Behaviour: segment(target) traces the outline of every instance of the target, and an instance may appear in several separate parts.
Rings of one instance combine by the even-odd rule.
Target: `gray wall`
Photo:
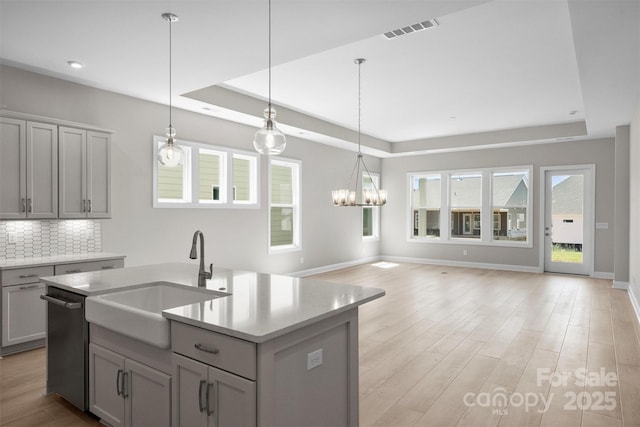
[[[389,256],[471,263],[497,264],[502,266],[535,268],[541,264],[539,258],[539,234],[540,166],[551,166],[589,164],[596,164],[596,203],[595,222],[608,222],[609,229],[595,229],[595,272],[612,274],[614,270],[613,254],[614,240],[614,157],[615,140],[611,139],[568,141],[560,143],[473,151],[422,155],[410,157],[383,159],[383,185],[389,192],[389,201],[382,217],[381,242],[381,255]],[[407,238],[408,205],[407,173],[411,172],[482,168],[533,164],[534,169],[533,184],[533,248],[494,247],[473,245],[409,242]],[[467,256],[462,255],[466,248]]]
[[[630,134],[630,220],[629,240],[630,244],[629,251],[630,280],[629,291],[633,293],[636,303],[640,303],[640,226],[637,219],[640,218],[640,102],[632,119]],[[635,312],[640,318],[640,311]],[[635,310],[640,310],[637,305]]]
[[[0,94],[3,109],[90,124],[114,130],[112,152],[112,219],[102,221],[102,250],[127,254],[127,266],[176,261],[189,262],[188,257],[192,234],[198,228],[205,234],[207,262],[220,266],[278,273],[297,271],[375,256],[379,253],[379,242],[363,243],[361,237],[361,214],[359,209],[336,208],[331,205],[330,189],[345,186],[356,157],[354,153],[288,136],[288,145],[283,157],[302,160],[302,251],[275,255],[268,254],[268,228],[267,159],[263,158],[261,164],[261,209],[152,209],[152,135],[163,135],[168,119],[167,106],[8,67],[2,66],[0,70],[1,77]],[[253,150],[252,141],[256,129],[246,126],[182,110],[174,110],[173,123],[182,139],[249,150]],[[367,157],[366,161],[372,171],[380,171],[380,160]]]

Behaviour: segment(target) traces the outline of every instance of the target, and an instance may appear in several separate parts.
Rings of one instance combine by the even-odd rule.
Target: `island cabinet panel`
[[[90,411],[112,427],[133,427],[140,426],[169,427],[171,422],[171,377],[161,372],[95,344],[90,344],[89,356]]]
[[[173,427],[256,427],[256,389],[255,382],[207,365],[203,363],[174,353],[173,357],[174,369],[174,379],[173,400],[174,404],[173,421]]]

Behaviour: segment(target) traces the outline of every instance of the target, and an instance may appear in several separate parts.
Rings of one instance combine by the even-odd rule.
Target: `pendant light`
[[[266,155],[277,155],[282,153],[286,147],[286,136],[277,128],[275,119],[276,115],[276,111],[271,102],[271,0],[269,0],[268,5],[268,106],[264,109],[263,114],[265,119],[264,126],[256,132],[253,143],[254,147],[258,153]]]
[[[176,132],[172,125],[172,42],[171,26],[173,22],[177,22],[179,19],[177,15],[170,13],[165,13],[161,15],[164,20],[169,22],[169,125],[166,131],[167,141],[159,147],[157,155],[159,163],[167,167],[178,167],[184,163],[184,151],[180,146],[174,143]]]
[[[365,163],[361,150],[361,66],[366,60],[362,58],[358,58],[353,61],[358,67],[358,149],[357,158],[348,183],[346,188],[338,189],[332,191],[332,198],[334,206],[382,206],[386,204],[387,200],[387,194],[386,190],[378,189]],[[361,188],[362,173],[369,177],[373,190]],[[354,186],[352,188],[352,182],[354,182]]]

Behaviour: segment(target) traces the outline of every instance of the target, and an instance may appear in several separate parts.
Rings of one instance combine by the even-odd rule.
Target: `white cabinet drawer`
[[[40,267],[34,267],[14,269],[3,270],[0,272],[2,279],[2,286],[21,285],[19,284],[38,283],[41,277],[54,276],[54,270],[53,266],[42,266]]]
[[[171,335],[172,351],[221,369],[252,380],[256,380],[256,345],[253,343],[178,322],[171,321]]]
[[[124,259],[113,259],[111,260],[81,262],[56,265],[55,268],[55,275],[61,275],[75,273],[94,271],[98,271],[124,267]]]

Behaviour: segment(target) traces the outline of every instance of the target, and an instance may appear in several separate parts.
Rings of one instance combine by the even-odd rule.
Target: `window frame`
[[[257,153],[233,148],[196,142],[176,139],[175,144],[187,149],[185,153],[185,167],[183,171],[183,194],[189,195],[188,200],[185,195],[181,201],[174,201],[170,199],[158,199],[158,170],[157,149],[160,144],[166,142],[166,137],[154,135],[152,145],[153,149],[152,156],[152,199],[153,208],[236,209],[260,209],[260,186],[258,180],[260,173],[260,157]],[[208,151],[223,155],[224,159],[221,166],[219,190],[220,201],[199,201],[199,155],[201,150]],[[233,161],[234,157],[249,159],[250,163],[250,187],[251,201],[233,201]]]
[[[301,197],[302,161],[295,159],[276,157],[268,157],[268,206],[267,225],[268,230],[267,234],[269,254],[278,254],[290,252],[302,251],[301,220]],[[292,227],[293,231],[293,244],[272,246],[271,221],[271,211],[272,207],[291,207],[293,211],[293,223]],[[278,204],[274,205],[272,202],[272,164],[286,167],[290,167],[294,170],[292,186],[292,201],[291,205],[285,204]]]
[[[471,169],[432,170],[408,172],[406,180],[408,192],[406,211],[406,241],[412,243],[427,243],[508,247],[533,248],[533,165],[519,165],[515,166],[475,168]],[[494,219],[493,210],[493,173],[525,172],[527,176],[527,183],[528,189],[525,222],[526,220],[526,241],[502,240],[494,240],[493,231],[493,223]],[[450,176],[477,173],[481,175],[481,189],[480,222],[481,235],[479,239],[451,237]],[[418,176],[426,176],[440,175],[441,190],[440,225],[440,236],[414,236],[413,187],[413,179]],[[482,233],[482,230],[489,230],[491,231]]]

